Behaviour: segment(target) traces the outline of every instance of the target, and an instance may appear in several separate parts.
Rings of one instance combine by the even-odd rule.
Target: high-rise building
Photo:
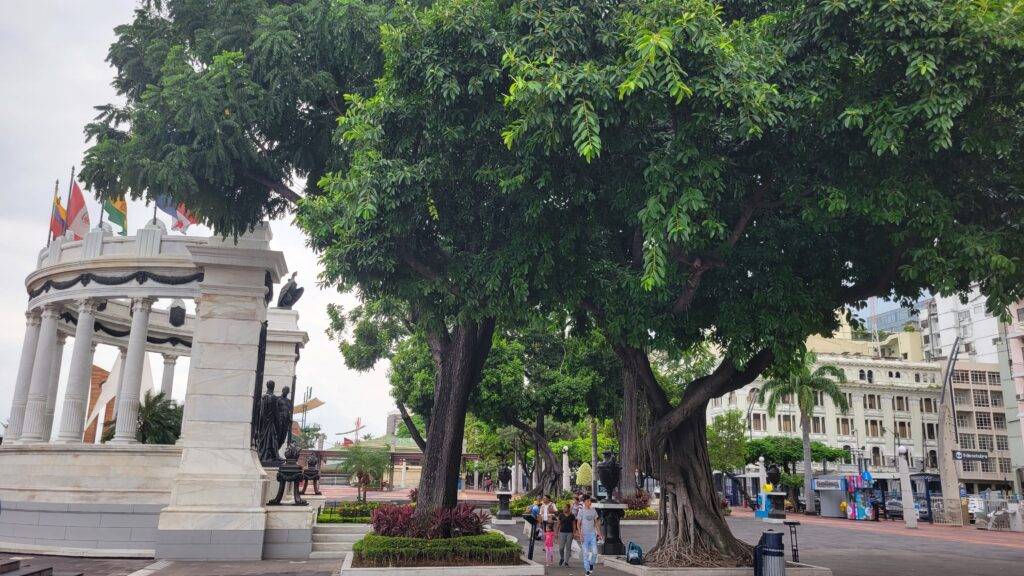
[[[987,312],[986,299],[976,287],[968,294],[967,302],[961,302],[959,296],[933,296],[922,301],[918,322],[926,359],[942,360],[948,358],[956,338],[960,337],[959,359],[988,363],[998,363],[1003,332],[1000,318]]]

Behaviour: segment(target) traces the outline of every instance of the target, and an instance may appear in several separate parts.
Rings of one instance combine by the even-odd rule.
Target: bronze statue
[[[287,309],[291,309],[296,302],[300,299],[304,292],[304,288],[298,287],[295,279],[297,272],[293,272],[290,278],[282,288],[279,294],[277,305],[278,308]]]
[[[258,411],[258,417],[259,429],[256,436],[256,446],[261,462],[266,466],[276,466],[280,461],[279,451],[281,444],[278,431],[279,426],[278,399],[274,394],[275,383],[269,380],[266,384],[266,391],[260,399]]]
[[[301,487],[301,494],[305,496],[309,481],[313,481],[314,495],[322,495],[319,486],[320,473],[319,464],[319,460],[315,454],[310,454],[306,460],[306,467],[303,471]]]
[[[299,506],[306,505],[307,501],[300,499],[299,485],[303,475],[302,468],[297,463],[300,451],[297,444],[293,442],[288,445],[285,454],[285,461],[279,468],[276,477],[279,484],[277,495],[266,505],[280,505],[287,484],[291,482],[294,501],[294,505]]]
[[[286,385],[281,392],[281,396],[277,398],[277,420],[278,424],[277,431],[277,446],[279,447],[285,444],[290,438],[293,408],[293,403],[289,396],[290,388]]]

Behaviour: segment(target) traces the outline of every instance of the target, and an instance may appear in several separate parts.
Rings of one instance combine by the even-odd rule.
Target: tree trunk
[[[445,331],[428,333],[428,339],[435,362],[436,374],[433,409],[428,429],[417,499],[417,515],[426,514],[439,507],[452,508],[457,504],[457,481],[460,473],[465,421],[469,396],[479,381],[482,367],[490,350],[494,326],[494,319],[487,319],[479,323],[467,323],[456,326],[449,335]]]
[[[620,493],[624,499],[636,496],[636,482],[639,465],[639,447],[640,441],[638,420],[639,412],[640,376],[632,365],[624,363],[620,371],[623,390],[623,404],[620,428],[621,477],[619,485]]]
[[[812,485],[813,481],[813,476],[810,433],[810,416],[802,411],[801,419],[803,450],[804,480],[804,494],[806,505],[805,511],[809,514],[814,514],[816,510]],[[793,503],[798,503],[798,500]]]
[[[733,536],[722,514],[712,480],[712,473],[707,448],[705,416],[705,405],[666,436],[664,458],[659,475],[662,493],[660,536],[656,544],[647,555],[647,563],[656,566],[682,566],[705,567],[748,566],[752,564],[752,547]]]
[[[512,423],[515,427],[524,432],[530,434],[536,447],[536,456],[534,466],[534,484],[525,495],[532,496],[550,495],[554,500],[560,492],[561,477],[563,472],[560,461],[551,449],[549,441],[543,431],[543,417],[538,417],[538,428],[531,428],[523,422],[519,421]]]

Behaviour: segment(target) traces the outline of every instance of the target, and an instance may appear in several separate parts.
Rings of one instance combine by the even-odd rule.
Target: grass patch
[[[637,520],[658,519],[658,511],[648,508],[643,509],[628,509],[624,511],[624,520]]]
[[[502,534],[490,532],[481,535],[434,539],[382,536],[370,534],[353,544],[353,567],[408,567],[431,566],[480,566],[517,565],[521,563],[519,545],[506,539]]]
[[[373,512],[382,504],[374,501],[366,502],[340,501],[328,502],[327,506],[317,515],[317,523],[329,524],[332,523],[370,523]]]

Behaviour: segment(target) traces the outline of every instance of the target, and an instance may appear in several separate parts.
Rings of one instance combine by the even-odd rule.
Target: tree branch
[[[426,453],[426,443],[416,425],[407,410],[403,402],[396,400],[396,404],[402,419],[410,433],[410,435],[422,452]]]
[[[622,345],[613,345],[613,349],[627,370],[634,372],[642,384],[650,408],[656,417],[661,417],[671,411],[671,405],[667,395],[658,383],[651,368],[647,352],[641,349]]]
[[[272,191],[282,198],[295,205],[302,199],[301,195],[290,188],[280,181],[270,179],[264,176],[248,171],[244,171],[241,175],[253,181],[268,187]]]

